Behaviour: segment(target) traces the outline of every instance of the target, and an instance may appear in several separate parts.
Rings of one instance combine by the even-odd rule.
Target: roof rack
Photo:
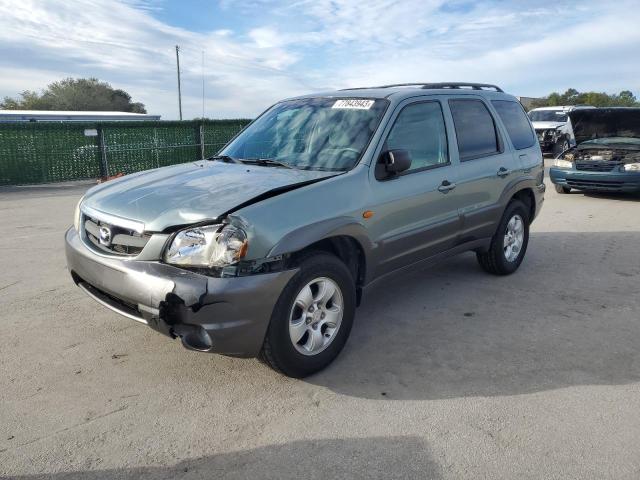
[[[490,84],[478,83],[456,82],[428,83],[422,82],[418,82],[414,83],[406,83],[392,84],[373,87],[364,87],[373,89],[382,88],[405,87],[410,87],[412,86],[424,89],[460,89],[467,88],[475,90],[493,89],[497,92],[504,92],[501,88],[495,85]],[[362,87],[358,88],[344,89],[347,90],[352,90],[363,89]]]

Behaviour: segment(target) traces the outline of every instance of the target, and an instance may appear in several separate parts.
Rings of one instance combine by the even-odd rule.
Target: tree
[[[604,92],[580,92],[575,89],[571,88],[563,93],[554,92],[543,98],[534,100],[531,108],[535,108],[549,106],[572,105],[583,104],[598,107],[638,107],[640,104],[633,93],[628,90],[624,90],[617,94],[608,94]]]
[[[145,106],[141,103],[132,101],[131,97],[125,90],[115,89],[105,82],[100,82],[97,78],[81,79],[66,78],[60,81],[51,83],[39,94],[38,92],[26,90],[21,93],[19,99],[7,97],[0,103],[0,109],[17,110],[56,110],[79,111],[120,111],[138,113],[146,113]]]

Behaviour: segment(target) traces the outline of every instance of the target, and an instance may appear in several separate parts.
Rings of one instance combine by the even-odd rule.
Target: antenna
[[[179,112],[179,119],[181,120],[183,119],[182,114],[181,87],[180,70],[179,54],[180,48],[177,44],[175,47],[176,51],[177,72],[178,90]]]

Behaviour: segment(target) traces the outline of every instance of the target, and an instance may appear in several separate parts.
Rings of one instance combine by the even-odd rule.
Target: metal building
[[[13,122],[93,122],[116,121],[156,121],[160,119],[160,115],[143,114],[126,112],[100,111],[49,111],[27,110],[0,110],[0,123]]]

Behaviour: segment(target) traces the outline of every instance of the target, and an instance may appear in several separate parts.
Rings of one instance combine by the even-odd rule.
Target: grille
[[[83,223],[85,236],[88,241],[89,246],[101,253],[123,256],[136,256],[141,252],[148,241],[150,237],[146,235],[140,234],[133,230],[114,225],[108,224],[83,214]],[[104,234],[108,231],[108,235]]]
[[[574,164],[577,170],[585,171],[606,172],[612,171],[614,168],[618,167],[623,163],[614,161],[612,162],[601,161],[589,162],[582,161],[578,161]]]
[[[586,190],[590,189],[613,190],[619,190],[624,186],[625,182],[621,181],[611,181],[597,180],[583,179],[577,180],[571,179],[567,179],[567,185],[573,188]]]

